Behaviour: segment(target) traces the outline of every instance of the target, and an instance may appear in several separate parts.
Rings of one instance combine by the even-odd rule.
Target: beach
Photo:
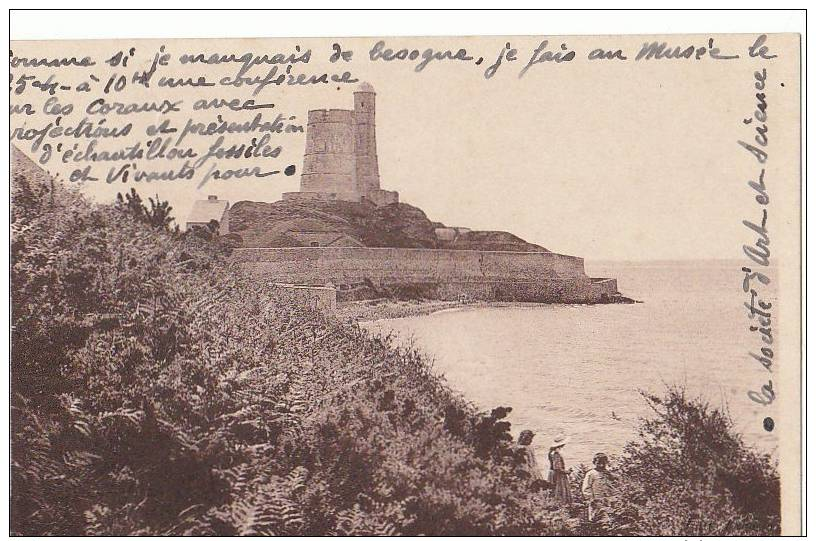
[[[703,261],[597,265],[600,270],[620,277],[622,291],[644,302],[633,304],[589,305],[518,303],[478,303],[384,302],[361,314],[361,325],[374,333],[392,334],[433,358],[434,369],[446,378],[451,386],[486,411],[498,406],[513,407],[510,417],[515,433],[527,427],[539,434],[533,444],[546,457],[546,438],[563,431],[573,434],[573,444],[565,451],[573,463],[589,463],[594,452],[620,453],[625,443],[635,437],[639,419],[651,413],[639,391],[661,394],[668,385],[683,385],[691,396],[699,396],[731,413],[735,428],[753,446],[774,454],[778,437],[763,428],[762,419],[769,413],[746,396],[754,381],[763,374],[761,364],[754,367],[744,349],[745,326],[739,287],[729,287],[739,279],[739,265],[725,261]]]
[[[338,303],[335,313],[341,321],[371,322],[429,315],[445,311],[471,310],[481,308],[534,308],[544,306],[540,303],[518,302],[486,301],[469,302],[465,303],[457,301],[427,300],[428,299],[415,300],[373,299],[375,300],[343,302]]]

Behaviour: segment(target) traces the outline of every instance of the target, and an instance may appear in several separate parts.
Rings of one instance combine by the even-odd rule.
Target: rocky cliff
[[[305,235],[336,234],[340,241],[366,247],[433,248],[500,251],[549,252],[545,248],[528,242],[510,233],[498,231],[462,231],[448,239],[438,238],[434,230],[445,227],[443,223],[430,221],[422,210],[409,204],[401,203],[378,207],[368,202],[326,201],[288,201],[270,203],[241,201],[234,204],[230,211],[230,234],[241,247],[289,247],[310,245]]]

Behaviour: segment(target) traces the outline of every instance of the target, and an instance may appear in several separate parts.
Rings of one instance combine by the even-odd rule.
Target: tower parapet
[[[317,109],[308,111],[308,124],[319,123],[340,123],[351,124],[353,121],[353,111],[341,109]]]
[[[362,83],[354,95],[354,110],[332,109],[318,109],[309,111],[304,159],[299,192],[288,192],[283,194],[283,200],[303,199],[314,200],[341,200],[358,202],[366,199],[380,206],[399,202],[398,193],[381,189],[377,156],[375,114],[376,106],[374,89],[369,83]]]

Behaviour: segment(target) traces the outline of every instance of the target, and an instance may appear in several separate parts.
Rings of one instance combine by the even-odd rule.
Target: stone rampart
[[[365,197],[376,205],[381,206],[398,203],[399,201],[399,196],[397,191],[393,191],[377,189],[367,191]]]
[[[613,278],[593,278],[591,286],[592,286],[593,296],[594,296],[605,302],[610,300],[619,295],[617,280]]]
[[[370,282],[376,287],[415,285],[432,292],[437,299],[457,298],[462,295],[481,300],[509,300],[535,302],[599,302],[601,292],[611,295],[611,286],[595,287],[593,280],[586,276],[582,258],[546,252],[497,252],[491,251],[345,247],[303,247],[299,248],[250,248],[234,250],[233,258],[260,278],[276,282],[293,282],[306,285],[322,286],[329,282],[336,285]]]

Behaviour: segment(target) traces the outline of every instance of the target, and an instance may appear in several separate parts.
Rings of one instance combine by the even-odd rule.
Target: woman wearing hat
[[[518,437],[518,447],[521,453],[524,466],[527,472],[534,481],[542,481],[543,477],[537,463],[534,451],[531,445],[534,435],[534,433],[530,430],[523,430]]]
[[[548,455],[550,466],[548,479],[552,486],[555,499],[561,503],[566,504],[572,502],[568,475],[563,458],[560,451],[566,444],[569,438],[562,435],[557,437],[552,441]]]

